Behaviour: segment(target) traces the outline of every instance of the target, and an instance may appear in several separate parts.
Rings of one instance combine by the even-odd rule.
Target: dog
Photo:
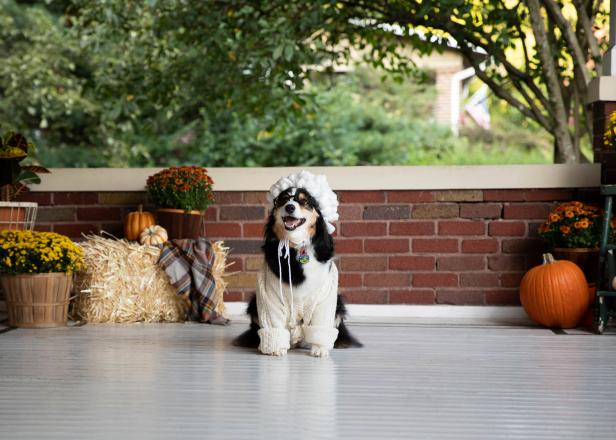
[[[345,325],[346,309],[338,290],[338,271],[334,262],[333,221],[337,220],[337,198],[326,183],[325,176],[316,176],[303,171],[278,181],[270,191],[271,210],[266,224],[262,249],[265,258],[258,278],[257,291],[249,303],[247,313],[251,318],[250,328],[233,341],[236,346],[258,348],[264,354],[283,357],[291,347],[309,348],[312,355],[318,357],[327,357],[332,348],[362,347],[361,343],[352,336]]]

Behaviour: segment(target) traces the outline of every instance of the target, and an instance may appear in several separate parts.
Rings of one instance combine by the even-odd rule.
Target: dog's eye
[[[280,207],[287,203],[291,198],[292,197],[288,194],[282,194],[275,199],[275,205],[276,207]]]

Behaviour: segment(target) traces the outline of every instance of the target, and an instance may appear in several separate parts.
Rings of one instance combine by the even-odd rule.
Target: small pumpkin
[[[523,307],[532,320],[547,327],[554,328],[574,328],[582,318],[587,310],[589,303],[588,285],[583,272],[575,263],[565,260],[555,260],[550,253],[543,255],[543,264],[533,268],[524,275],[520,287],[520,299]]]
[[[143,206],[139,204],[138,211],[131,212],[126,216],[124,224],[124,237],[130,241],[137,241],[141,232],[148,227],[156,224],[156,222],[153,214],[143,210]]]
[[[139,237],[139,241],[141,244],[154,246],[159,245],[165,243],[168,239],[168,235],[166,230],[161,226],[157,225],[153,225],[146,228],[142,231]]]

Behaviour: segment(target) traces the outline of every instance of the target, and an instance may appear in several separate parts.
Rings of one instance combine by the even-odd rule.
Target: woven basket
[[[37,212],[38,204],[35,202],[12,202],[0,201],[0,230],[32,230],[37,216]]]
[[[61,273],[54,273],[7,275],[0,276],[0,281],[5,294],[9,326],[25,328],[41,328],[65,326],[67,322],[67,317],[69,301],[69,295],[72,283],[72,275]]]

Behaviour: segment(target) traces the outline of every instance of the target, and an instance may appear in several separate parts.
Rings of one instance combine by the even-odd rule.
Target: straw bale
[[[165,272],[157,263],[161,250],[157,247],[94,235],[86,235],[84,241],[78,244],[83,248],[84,260],[84,269],[78,273],[76,278],[71,313],[73,319],[94,323],[165,322],[177,322],[185,320],[190,305],[188,299],[178,296],[171,285]],[[216,283],[215,295],[219,298],[219,313],[225,312],[222,297],[226,284],[225,278],[226,256],[228,251],[223,242],[217,242],[213,244],[215,255],[213,273]]]

